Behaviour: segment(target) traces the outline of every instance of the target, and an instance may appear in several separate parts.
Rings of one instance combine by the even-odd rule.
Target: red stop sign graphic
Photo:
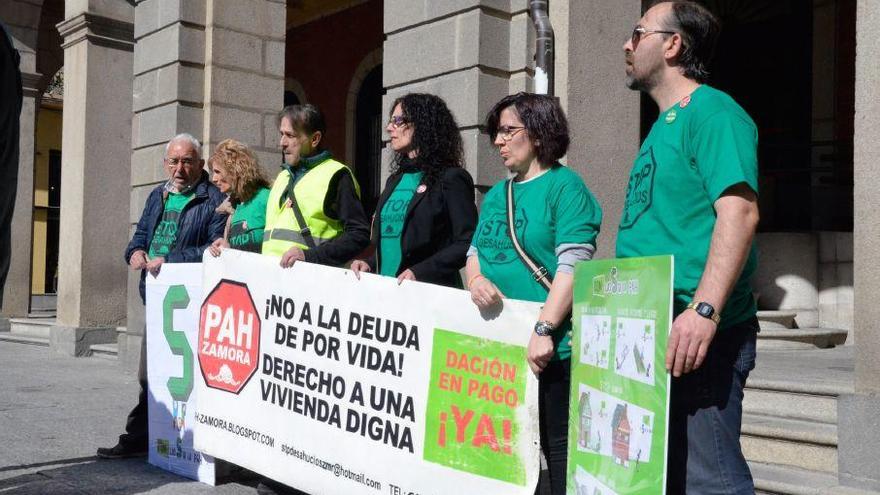
[[[238,394],[258,368],[261,322],[250,292],[245,284],[224,279],[219,282],[205,299],[201,307],[199,327],[199,344],[198,357],[201,370],[206,383],[210,387]]]

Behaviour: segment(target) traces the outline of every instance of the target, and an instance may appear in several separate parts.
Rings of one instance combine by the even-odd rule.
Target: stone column
[[[534,34],[528,14],[526,0],[476,0],[449,2],[438,2],[434,0],[385,0],[384,7],[386,41],[384,45],[383,84],[388,90],[383,102],[383,115],[388,115],[392,101],[407,92],[425,92],[437,94],[445,100],[460,126],[464,142],[466,165],[478,186],[490,186],[505,177],[505,170],[486,134],[481,133],[479,129],[492,105],[508,94],[532,89]],[[383,182],[388,170],[389,152],[386,147],[383,163]]]
[[[206,9],[204,122],[203,131],[206,157],[222,139],[233,138],[246,144],[254,150],[260,163],[272,179],[278,173],[281,157],[278,145],[277,114],[283,108],[286,22],[286,0],[262,0],[246,2],[235,0],[208,0]]]
[[[73,355],[87,355],[91,344],[116,341],[116,328],[125,321],[125,266],[121,259],[127,240],[130,141],[131,75],[133,54],[133,8],[126,3],[108,3],[95,0],[76,0],[66,2],[65,20],[57,26],[64,40],[65,80],[65,110],[63,116],[62,196],[61,201],[58,306],[58,325],[52,328],[50,344],[58,352]]]
[[[27,317],[30,308],[31,280],[32,233],[33,225],[33,203],[36,115],[39,104],[38,99],[40,95],[37,88],[42,76],[34,72],[26,72],[24,55],[21,63],[22,73],[23,97],[20,119],[19,160],[18,178],[15,205],[11,228],[12,250],[9,270],[4,289],[2,315],[6,317]]]
[[[39,22],[41,6],[16,0],[12,0],[0,13],[0,19],[6,26],[21,57],[19,68],[22,74],[23,99],[20,117],[19,160],[15,206],[11,227],[11,237],[13,245],[9,271],[6,280],[0,317],[0,331],[8,329],[8,317],[26,317],[30,307],[33,199],[35,146],[35,129],[40,83],[43,76],[37,72],[37,49]]]
[[[585,0],[568,3],[567,7],[551,1],[551,13],[568,11],[567,25],[556,23],[571,29],[557,30],[557,46],[567,46],[567,50],[557,50],[557,93],[567,106],[566,110],[570,121],[571,141],[567,164],[580,173],[602,207],[604,216],[598,243],[597,257],[605,258],[614,256],[617,229],[623,206],[630,169],[640,144],[640,107],[639,93],[626,88],[622,45],[641,16],[641,2],[622,2],[615,0]]]
[[[187,132],[202,140],[205,43],[205,0],[139,0],[135,8],[134,35],[135,39],[133,72],[134,78],[131,163],[129,191],[130,197],[130,208],[127,222],[132,232],[143,211],[148,194],[158,184],[167,179],[163,167],[164,147],[168,140],[179,133]],[[123,367],[130,371],[137,371],[145,325],[144,306],[138,291],[139,273],[128,270],[127,331],[119,337],[119,357]]]
[[[880,290],[880,226],[877,222],[877,213],[880,209],[880,192],[875,183],[880,171],[880,164],[876,159],[876,144],[880,139],[880,101],[877,97],[877,89],[880,85],[880,68],[876,63],[880,54],[880,14],[873,0],[859,0],[857,8],[854,157],[854,330],[855,376],[854,393],[840,396],[838,403],[838,435],[839,439],[838,468],[840,483],[872,490],[880,490],[880,420],[880,333],[876,330],[880,317],[880,308],[876,301],[876,295]]]
[[[235,138],[253,147],[265,169],[273,171],[278,155],[272,152],[276,138],[274,116],[283,105],[284,42],[286,18],[286,1],[280,0],[139,0],[135,9],[134,93],[133,148],[131,167],[131,203],[129,224],[133,226],[141,216],[149,191],[166,179],[162,164],[165,145],[170,138],[186,131],[204,142],[203,158],[207,158],[215,144],[224,138]],[[127,333],[120,338],[120,359],[127,369],[136,370],[144,329],[144,307],[138,293],[138,273],[129,272]]]

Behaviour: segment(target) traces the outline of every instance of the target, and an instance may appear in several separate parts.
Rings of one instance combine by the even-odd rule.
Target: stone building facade
[[[481,192],[504,176],[480,124],[492,104],[509,93],[532,89],[534,35],[525,0],[167,0],[7,0],[0,9],[0,20],[8,26],[21,54],[25,99],[21,120],[20,178],[13,232],[15,250],[2,309],[4,316],[26,316],[29,310],[35,124],[39,98],[52,75],[64,64],[65,80],[57,323],[50,334],[54,348],[72,354],[84,354],[90,342],[118,340],[121,362],[130,369],[136,366],[144,325],[136,274],[127,271],[120,257],[149,190],[164,179],[161,164],[164,142],[184,131],[201,138],[207,151],[224,138],[233,137],[254,146],[262,163],[271,171],[278,159],[274,118],[286,96],[332,108],[334,153],[352,163],[359,177],[375,176],[380,187],[388,160],[358,159],[358,101],[372,71],[381,64],[381,110],[371,113],[373,131],[382,123],[394,98],[408,91],[434,92],[446,100],[458,120],[465,144],[467,166]],[[839,475],[841,483],[880,490],[880,435],[875,412],[880,404],[880,335],[875,329],[880,310],[871,299],[880,289],[880,226],[876,221],[880,191],[872,185],[880,167],[870,151],[880,139],[880,66],[880,11],[875,0],[814,0],[806,13],[815,33],[840,26],[840,15],[854,20],[851,48],[852,82],[843,70],[832,74],[833,87],[822,89],[825,77],[813,81],[810,106],[818,116],[823,93],[850,88],[852,106],[811,125],[833,120],[850,138],[852,187],[840,182],[852,197],[851,235],[821,236],[825,195],[812,194],[814,216],[808,218],[808,240],[796,243],[812,273],[801,277],[816,293],[787,302],[815,322],[830,324],[851,327],[849,341],[856,344],[854,391],[839,400]],[[573,145],[565,161],[588,182],[605,212],[599,256],[610,256],[631,162],[650,117],[648,105],[622,84],[621,45],[643,9],[642,2],[611,0],[550,0],[550,17],[556,31],[555,92],[570,116]],[[307,68],[343,80],[332,92],[302,66],[312,50],[338,50],[335,38],[348,29],[363,41],[344,64]],[[812,68],[821,66],[820,58],[848,55],[846,30],[814,37]],[[786,90],[756,74],[736,79],[784,99]],[[322,45],[293,40],[296,32],[310,30],[327,35]],[[736,2],[706,0],[716,10],[732,9]],[[774,215],[793,214],[782,205],[769,206]],[[776,178],[770,188],[786,187],[793,180]],[[832,38],[840,50],[820,55]],[[822,180],[807,176],[804,191]],[[764,46],[768,50],[796,51],[796,47]],[[845,148],[816,154],[846,154]],[[788,291],[802,295],[797,281]],[[744,40],[755,33],[737,30]],[[753,1],[763,7],[780,3]]]

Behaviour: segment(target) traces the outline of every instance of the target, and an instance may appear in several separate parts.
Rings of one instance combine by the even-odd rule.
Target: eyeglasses
[[[515,135],[519,131],[526,128],[523,126],[502,126],[497,129],[496,136],[500,137],[504,141],[510,141]]]
[[[642,38],[647,36],[651,34],[678,34],[674,31],[662,30],[648,30],[640,26],[638,26],[633,29],[631,36],[631,42],[633,51],[635,50],[639,43]]]
[[[402,115],[392,115],[389,120],[388,124],[394,128],[398,128],[408,123],[408,120]]]
[[[196,160],[192,158],[165,158],[165,162],[169,165],[173,167],[179,164],[183,164],[184,166],[189,167],[195,164]]]

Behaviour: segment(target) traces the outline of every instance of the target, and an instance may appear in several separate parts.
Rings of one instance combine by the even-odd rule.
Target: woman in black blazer
[[[462,287],[459,271],[465,264],[467,251],[477,222],[473,179],[463,167],[463,149],[461,136],[454,118],[443,100],[435,95],[410,93],[395,100],[386,129],[394,155],[390,176],[379,199],[373,221],[371,239],[376,251],[367,259],[353,261],[351,268],[359,278],[359,272],[370,272],[397,277],[399,284],[406,280],[415,280],[452,287]]]

